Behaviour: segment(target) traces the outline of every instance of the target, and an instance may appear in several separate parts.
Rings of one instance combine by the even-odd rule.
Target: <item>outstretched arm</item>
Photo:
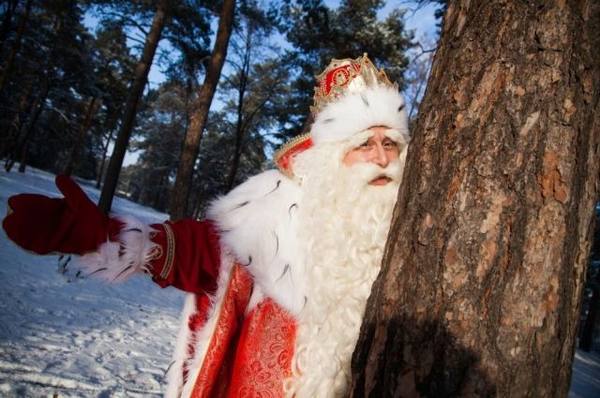
[[[212,224],[206,221],[184,220],[173,223],[156,224],[149,226],[131,217],[109,217],[103,214],[74,181],[64,176],[58,176],[55,182],[65,198],[50,198],[42,195],[22,194],[11,197],[8,201],[9,212],[2,224],[9,238],[23,248],[38,254],[60,253],[81,255],[80,262],[84,275],[91,275],[113,282],[123,280],[134,274],[141,272],[150,273],[156,283],[163,287],[172,286],[190,292],[214,291],[220,260],[218,236]]]
[[[172,286],[185,291],[197,293],[206,292],[214,292],[220,264],[220,249],[218,235],[213,224],[209,221],[198,221],[190,219],[186,219],[176,222],[166,222],[162,224],[153,224],[149,236],[144,238],[151,241],[142,246],[152,245],[151,253],[143,267],[145,271],[151,273],[154,281],[162,287]]]

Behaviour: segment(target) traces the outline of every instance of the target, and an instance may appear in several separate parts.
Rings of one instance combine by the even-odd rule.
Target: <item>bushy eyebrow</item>
[[[388,143],[392,143],[397,146],[399,146],[403,143],[397,141],[393,138],[386,135],[384,135],[382,140],[381,143],[384,144]],[[363,141],[358,144],[355,148],[358,148],[366,144],[370,144],[374,142],[374,137],[375,136],[371,135]]]

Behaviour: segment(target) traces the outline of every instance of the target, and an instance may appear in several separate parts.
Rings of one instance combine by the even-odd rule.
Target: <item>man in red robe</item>
[[[78,254],[83,273],[118,282],[138,273],[148,273],[160,287],[172,286],[188,292],[172,365],[168,372],[167,397],[232,397],[253,396],[338,397],[346,394],[350,376],[350,361],[371,286],[378,273],[409,140],[404,102],[397,89],[365,56],[354,59],[334,60],[317,79],[310,132],[291,141],[274,156],[278,169],[261,172],[211,204],[204,222],[188,219],[149,226],[129,216],[104,216],[71,179],[59,176],[56,183],[65,198],[49,198],[40,195],[22,194],[9,198],[9,214],[2,223],[8,237],[22,247],[40,254],[56,252]]]

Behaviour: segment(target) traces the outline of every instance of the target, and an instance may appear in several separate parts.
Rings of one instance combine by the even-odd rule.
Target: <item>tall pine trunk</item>
[[[240,75],[241,85],[239,90],[237,112],[237,119],[235,129],[235,140],[232,159],[229,171],[227,175],[226,182],[227,191],[231,190],[234,186],[240,163],[242,152],[242,146],[245,130],[243,120],[243,111],[245,88],[247,79],[247,75],[245,73]]]
[[[593,226],[594,205],[598,197],[600,122],[600,4],[593,0],[508,2],[496,0],[460,0],[450,2],[425,98],[421,105],[381,271],[373,287],[353,359],[352,397],[448,397],[452,396],[565,397],[569,389],[580,303]]]
[[[227,191],[231,190],[234,186],[239,167],[242,150],[242,144],[245,132],[244,113],[244,104],[246,91],[248,83],[248,76],[250,72],[250,64],[252,52],[252,43],[253,27],[251,24],[247,29],[244,44],[244,52],[242,65],[238,73],[239,75],[237,108],[237,118],[235,128],[235,142],[233,150],[233,154],[229,172],[226,178],[226,185]]]
[[[25,87],[19,99],[17,108],[15,111],[11,121],[4,135],[0,140],[0,159],[9,156],[11,152],[18,144],[19,135],[22,129],[24,120],[31,109],[33,102],[29,100],[33,91],[33,83],[29,78],[24,83]]]
[[[30,140],[29,140],[24,143],[24,144],[21,149],[21,151],[19,155],[19,163],[18,172],[21,173],[25,173],[27,165],[28,156]]]
[[[100,190],[102,180],[104,176],[105,169],[105,165],[108,154],[108,149],[113,138],[114,132],[111,128],[105,142],[102,146],[103,151],[102,156],[100,163],[98,167],[96,183],[95,187]]]
[[[192,106],[194,110],[190,117],[184,140],[176,177],[170,200],[169,212],[171,220],[177,220],[187,216],[188,201],[193,178],[194,165],[198,156],[201,138],[208,118],[208,114],[226,56],[232,28],[235,6],[235,0],[224,0],[220,16],[217,35],[204,80],[197,97]]]
[[[87,104],[85,116],[78,130],[77,135],[71,149],[67,163],[63,172],[63,174],[70,176],[76,167],[85,142],[85,138],[91,126],[93,119],[98,107],[100,99],[96,97],[91,97]]]
[[[50,88],[47,75],[43,77],[41,84],[41,91],[34,100],[30,108],[31,113],[22,133],[21,131],[17,131],[17,144],[7,158],[4,166],[6,171],[10,172],[16,161],[20,159],[22,164],[19,167],[19,172],[25,172],[25,163],[27,156],[27,149],[30,141],[33,136],[37,122],[45,107]]]
[[[121,123],[121,127],[115,141],[114,149],[105,174],[104,182],[99,202],[99,207],[105,212],[110,211],[120,172],[129,141],[134,125],[138,103],[143,94],[147,79],[154,57],[167,17],[169,0],[159,0],[150,30],[146,38],[142,55],[134,71],[134,78],[126,101],[123,119]]]

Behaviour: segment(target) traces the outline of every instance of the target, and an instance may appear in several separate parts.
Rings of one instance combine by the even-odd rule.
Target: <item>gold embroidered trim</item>
[[[297,136],[288,141],[277,150],[274,154],[273,159],[275,164],[278,165],[280,158],[292,148],[298,144],[311,138],[311,133],[306,133]],[[282,171],[284,170],[279,170]]]
[[[362,87],[361,91],[368,87],[380,86],[384,86],[397,88],[397,84],[391,82],[383,69],[378,69],[368,57],[367,53],[364,53],[362,57],[354,58],[337,59],[333,58],[330,63],[322,73],[316,76],[317,84],[313,98],[313,104],[310,108],[312,114],[314,117],[330,103],[336,101],[347,92],[351,83],[354,85],[358,84]],[[356,83],[352,83],[356,78],[360,78]]]
[[[166,223],[163,225],[165,230],[167,241],[167,252],[164,266],[161,272],[160,276],[163,280],[167,279],[167,278],[171,271],[173,266],[174,261],[175,249],[175,237],[171,226]]]

